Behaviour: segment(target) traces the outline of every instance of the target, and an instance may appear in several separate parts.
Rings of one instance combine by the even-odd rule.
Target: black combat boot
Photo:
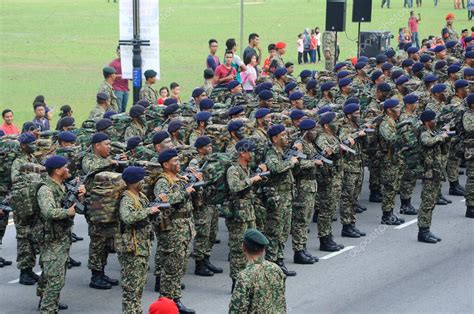
[[[361,231],[357,228],[356,228],[355,224],[352,224],[352,229],[362,237],[367,235],[366,234],[366,233]]]
[[[110,283],[111,286],[118,286],[119,282],[119,280],[115,279],[113,279],[109,277],[103,272],[102,271],[102,276],[103,280],[109,283]]]
[[[441,238],[435,235],[430,231],[429,232],[430,236],[436,240],[438,241],[436,242],[441,242],[442,240]]]
[[[104,275],[102,271],[98,271],[92,270],[92,275],[89,287],[102,290],[107,290],[112,288],[112,285],[107,281],[103,278],[103,274]]]
[[[155,276],[155,284],[154,291],[156,292],[160,292],[161,280],[160,276]]]
[[[439,194],[438,197],[436,204],[437,205],[448,205],[448,202],[443,198],[441,194]]]
[[[419,228],[418,237],[418,241],[420,242],[429,243],[433,244],[438,242],[435,238],[431,237],[431,235],[429,229],[430,228]]]
[[[449,195],[458,196],[464,196],[465,194],[465,188],[460,185],[458,179],[457,181],[451,182],[450,181]]]
[[[452,200],[446,198],[444,195],[440,194],[440,198],[449,204],[453,203],[452,202]]]
[[[185,286],[186,287],[184,283],[181,283],[180,285],[180,289],[183,290],[185,290]]]
[[[402,218],[400,218],[393,214],[393,210],[392,210],[388,212],[383,212],[383,215],[381,220],[381,224],[392,225],[400,225],[404,223],[406,221]]]
[[[40,276],[35,273],[32,269],[33,268],[31,268],[27,269],[27,270],[31,278],[34,278],[32,279],[36,281],[34,282],[38,282],[40,278]]]
[[[304,254],[310,258],[314,260],[314,262],[318,262],[319,260],[320,259],[316,256],[314,256],[308,252],[306,246],[303,251]]]
[[[214,244],[220,244],[221,242],[221,240],[220,239],[216,239],[214,242]]]
[[[367,211],[367,207],[361,204],[357,201],[356,200],[355,206],[363,211]]]
[[[406,199],[400,199],[401,203],[400,210],[400,214],[404,214],[408,209],[408,200]]]
[[[314,223],[317,223],[318,221],[318,217],[319,211],[315,210],[314,210],[312,218],[312,222]]]
[[[281,269],[286,276],[289,277],[296,276],[297,273],[295,271],[289,270],[287,268],[285,264],[284,265],[284,261],[281,257],[280,259],[277,259],[277,264]]]
[[[355,231],[350,223],[345,225],[344,224],[341,233],[341,237],[359,238],[360,236],[360,234],[356,232]]]
[[[331,241],[331,236],[329,235],[320,238],[320,246],[319,250],[321,251],[332,252],[338,251],[341,249],[336,244]]]
[[[233,293],[235,287],[236,281],[235,279],[232,279],[231,294]]]
[[[207,269],[214,273],[223,273],[223,269],[218,267],[214,265],[210,262],[210,257],[206,257],[204,260],[205,265]]]
[[[5,266],[9,266],[12,265],[12,261],[5,260],[4,258],[0,257],[0,268]]]
[[[474,218],[474,206],[467,206],[466,211],[465,217],[470,218]]]
[[[172,300],[174,301],[177,307],[180,314],[194,314],[195,312],[195,310],[187,308],[181,301],[180,299],[176,299]]]
[[[297,264],[314,264],[315,262],[312,258],[306,255],[303,250],[299,251],[295,251],[294,254],[294,263]]]
[[[380,192],[378,191],[372,191],[371,189],[369,199],[370,202],[378,203],[381,203],[382,201],[382,196]]]
[[[68,305],[63,303],[60,303],[59,301],[58,305],[58,309],[61,310],[66,310],[68,309]]]
[[[72,233],[71,236],[72,239],[76,241],[80,241],[84,240],[84,238],[77,235],[78,234]]]
[[[195,263],[195,270],[194,274],[200,276],[210,277],[214,275],[214,273],[207,268],[204,260],[196,260]]]
[[[68,267],[69,269],[73,267],[77,267],[81,266],[81,262],[79,261],[74,260],[72,257],[69,257],[68,263]]]
[[[36,282],[34,278],[32,278],[28,270],[26,269],[22,269],[21,271],[20,269],[20,274],[19,283],[23,285],[34,285]]]
[[[353,207],[354,212],[358,214],[363,213],[363,210],[359,207],[354,204]]]
[[[417,215],[417,211],[411,204],[411,198],[405,200],[401,199],[401,203],[400,214],[411,215]]]
[[[334,240],[334,237],[331,233],[330,237],[330,241],[332,244],[337,246],[338,247],[340,248],[338,249],[343,249],[344,247],[344,245],[336,243]]]

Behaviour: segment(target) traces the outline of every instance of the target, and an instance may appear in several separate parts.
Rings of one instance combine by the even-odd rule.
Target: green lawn
[[[15,111],[17,125],[32,118],[32,101],[37,94],[44,94],[48,103],[58,110],[61,105],[68,104],[73,107],[75,114],[81,121],[94,105],[97,89],[102,79],[101,68],[113,59],[118,37],[118,4],[109,3],[105,0],[1,0],[0,13],[0,109],[11,108]],[[193,87],[200,85],[207,51],[207,40],[214,37],[220,41],[220,55],[221,61],[226,38],[235,37],[239,43],[239,0],[161,0],[160,10],[163,17],[160,25],[162,78],[158,86],[166,85],[175,80],[183,86],[183,99],[187,98]],[[282,40],[288,43],[287,61],[296,61],[296,36],[306,27],[320,26],[324,31],[325,17],[325,0],[246,0],[244,33],[259,32],[264,50],[269,43]],[[396,35],[399,27],[406,25],[409,9],[403,9],[403,0],[392,0],[392,9],[380,9],[380,0],[374,0],[372,23],[362,24],[362,30],[389,30]],[[420,39],[430,34],[438,35],[444,24],[444,16],[452,10],[452,1],[442,1],[437,9],[433,7],[433,1],[425,0],[423,8],[419,10],[423,19],[420,25]],[[339,35],[343,57],[354,56],[356,51],[357,24],[352,23],[352,1],[348,1],[347,32]],[[473,23],[467,21],[467,11],[456,11],[456,29],[471,27]],[[297,73],[305,67],[297,67]]]

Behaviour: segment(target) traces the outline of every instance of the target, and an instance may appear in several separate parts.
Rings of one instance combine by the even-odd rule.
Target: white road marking
[[[19,281],[19,279],[16,279],[8,282],[9,284],[18,283]],[[35,273],[38,275],[41,275],[41,271]]]
[[[321,260],[326,260],[338,255],[346,251],[348,251],[356,247],[354,246],[348,246],[343,249],[339,251],[335,252],[329,254],[319,258]]]
[[[401,229],[413,224],[417,222],[418,220],[416,219],[414,219],[405,223],[395,227],[394,229]]]
[[[467,200],[463,199],[459,202],[465,202]]]

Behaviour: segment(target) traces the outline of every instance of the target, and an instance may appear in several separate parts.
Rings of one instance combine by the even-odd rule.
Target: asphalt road
[[[319,251],[319,242],[316,235],[316,224],[312,223],[308,249],[322,259],[314,265],[293,265],[291,243],[286,246],[286,262],[288,267],[297,271],[297,276],[287,279],[286,293],[288,312],[295,313],[474,313],[474,220],[465,218],[465,203],[462,197],[448,196],[454,202],[447,206],[437,206],[434,213],[432,231],[443,239],[439,244],[426,244],[417,242],[417,224],[412,222],[417,216],[405,216],[407,223],[400,227],[380,225],[380,204],[368,203],[367,181],[360,199],[368,207],[368,211],[358,216],[357,228],[367,232],[368,237],[357,239],[340,238],[341,224],[334,221],[333,226],[336,242],[344,244],[347,249],[337,255]],[[82,217],[77,217],[74,231],[86,240],[72,244],[71,256],[83,262],[83,266],[68,271],[66,285],[61,294],[61,301],[69,305],[69,313],[121,313],[121,287],[115,287],[111,290],[102,291],[89,288],[90,273],[86,266],[88,249],[87,225]],[[193,275],[194,263],[190,260],[188,272],[183,281],[186,285],[183,295],[183,303],[201,313],[226,313],[230,297],[230,283],[227,259],[228,248],[227,244],[228,236],[223,220],[221,219],[219,237],[222,243],[214,246],[212,261],[224,268],[224,273],[210,277],[200,277]],[[19,272],[14,265],[0,269],[0,313],[34,313],[37,307],[36,286],[24,286],[17,283]],[[10,225],[4,238],[1,256],[11,260],[16,258],[15,227]],[[159,296],[153,290],[154,278],[150,270],[143,298],[144,310]],[[112,255],[106,268],[107,275],[116,278],[120,278],[120,266],[116,257]],[[418,208],[420,202],[421,182],[418,182],[412,203]],[[447,196],[447,184],[442,189]],[[463,175],[461,182],[466,183]],[[39,266],[34,270],[40,272]]]

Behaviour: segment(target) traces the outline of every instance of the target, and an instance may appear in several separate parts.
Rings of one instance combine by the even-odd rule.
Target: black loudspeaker
[[[345,31],[346,9],[346,0],[327,0],[326,15],[326,31],[330,31],[343,32]]]
[[[390,32],[380,31],[370,31],[366,32],[360,32],[360,55],[368,57],[375,57],[379,54],[383,53],[390,49],[390,40],[391,36]]]
[[[372,0],[352,0],[354,1],[353,5],[353,9],[352,22],[371,22],[372,6]]]

